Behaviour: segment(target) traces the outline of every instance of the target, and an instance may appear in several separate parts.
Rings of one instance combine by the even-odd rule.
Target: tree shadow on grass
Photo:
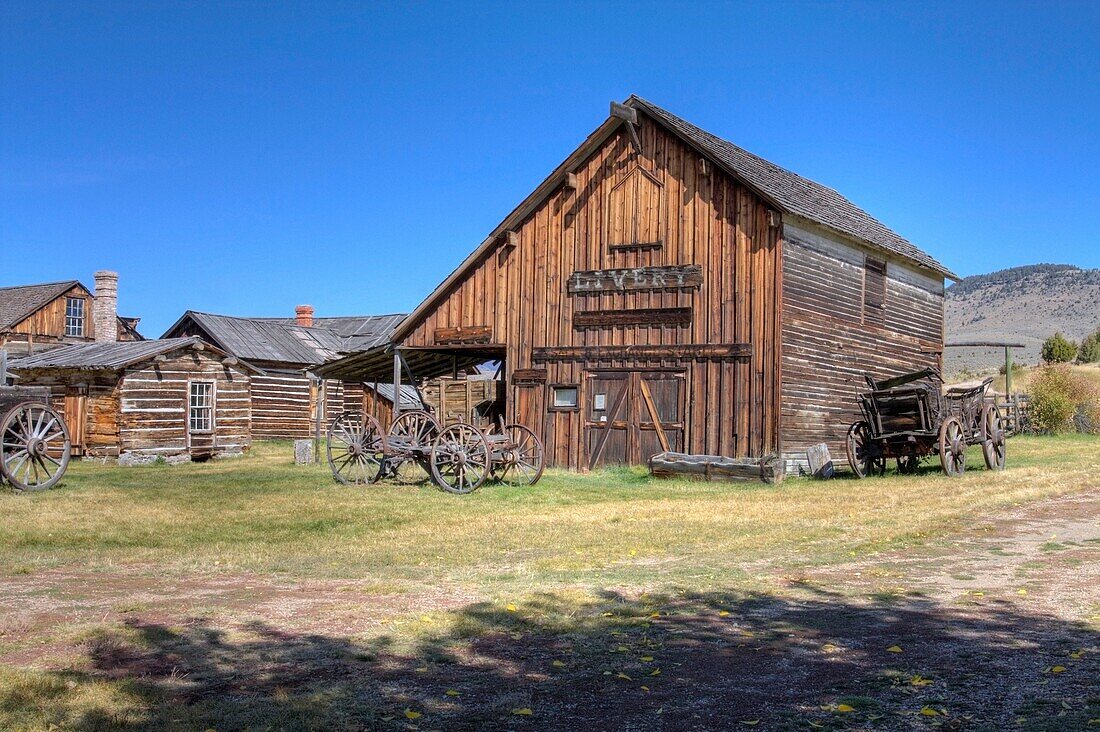
[[[479,602],[456,611],[413,640],[386,635],[365,641],[319,634],[290,633],[260,622],[224,630],[197,620],[177,628],[137,621],[88,641],[86,667],[50,674],[62,682],[59,698],[33,700],[10,690],[0,700],[0,712],[14,714],[21,703],[53,704],[45,718],[64,729],[342,729],[549,730],[830,729],[1084,729],[1100,712],[1097,634],[1048,616],[1024,614],[1013,604],[992,601],[980,606],[946,606],[913,596],[886,603],[862,602],[814,587],[802,587],[792,599],[764,595],[679,593],[625,597],[608,591],[595,598],[543,593],[513,607]],[[64,703],[64,694],[102,683],[116,684],[135,705],[131,710]]]

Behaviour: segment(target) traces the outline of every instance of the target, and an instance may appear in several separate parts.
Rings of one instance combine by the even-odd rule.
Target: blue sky
[[[73,278],[91,283],[93,270],[109,266],[120,271],[120,311],[143,318],[143,332],[158,336],[185,308],[245,315],[292,315],[294,304],[311,302],[320,315],[397,312],[410,310],[558,163],[606,117],[609,101],[636,93],[764,157],[835,188],[962,275],[1040,261],[1100,267],[1100,4],[1096,3],[547,3],[91,3],[8,0],[0,4],[0,285]]]

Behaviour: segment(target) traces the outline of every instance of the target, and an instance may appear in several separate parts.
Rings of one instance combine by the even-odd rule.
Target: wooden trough
[[[648,461],[650,472],[654,477],[665,478],[691,478],[709,481],[725,480],[732,481],[761,481],[767,483],[777,483],[783,481],[784,471],[783,463],[776,454],[770,454],[760,458],[737,458],[709,455],[697,455],[674,452],[662,452],[652,456]]]

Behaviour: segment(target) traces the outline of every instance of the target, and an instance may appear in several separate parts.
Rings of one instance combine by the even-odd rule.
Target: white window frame
[[[86,310],[86,302],[84,298],[78,297],[66,297],[65,324],[65,335],[72,337],[83,337],[85,334]],[[73,313],[73,305],[79,302],[79,314]]]
[[[189,434],[209,434],[214,432],[216,424],[215,416],[216,396],[216,382],[207,380],[194,380],[188,382],[187,399],[187,425]],[[196,404],[195,386],[206,387],[205,398],[205,404]],[[195,420],[197,415],[201,419],[204,415],[197,410],[205,411],[205,427],[195,427]]]

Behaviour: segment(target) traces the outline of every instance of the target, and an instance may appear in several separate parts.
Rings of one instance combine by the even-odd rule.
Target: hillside
[[[1013,268],[965,278],[947,289],[946,312],[947,342],[982,340],[1009,340],[1027,344],[1017,355],[1017,359],[1029,364],[1037,363],[1042,342],[1057,330],[1076,342],[1100,326],[1100,269],[1083,269],[1070,265],[1038,264]],[[994,368],[1003,363],[1003,353],[993,349],[952,349],[945,352],[945,373],[956,374],[965,368],[974,371]]]

